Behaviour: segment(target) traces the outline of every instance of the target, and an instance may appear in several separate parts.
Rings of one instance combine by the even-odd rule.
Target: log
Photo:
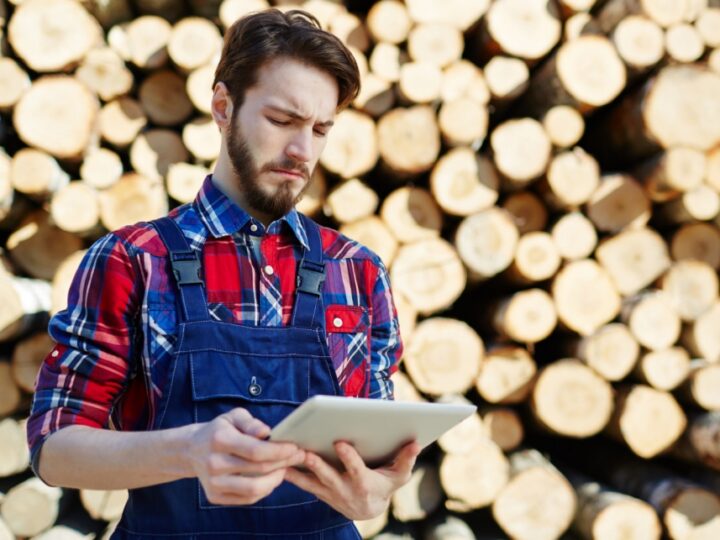
[[[15,52],[31,70],[41,73],[67,71],[74,69],[90,50],[102,42],[102,28],[80,3],[69,0],[35,0],[30,2],[23,2],[17,6],[8,24],[8,40]]]
[[[362,538],[367,539],[374,537],[384,529],[388,522],[389,514],[389,509],[386,509],[385,511],[375,518],[369,520],[355,521],[355,524]]]
[[[567,474],[567,469],[562,469],[573,486],[578,500],[578,509],[573,524],[573,529],[579,533],[582,538],[590,539],[597,538],[625,538],[629,540],[660,540],[662,528],[658,517],[654,509],[647,503],[639,499],[614,490],[577,473]]]
[[[510,456],[511,478],[509,482],[493,503],[492,513],[496,521],[509,536],[520,540],[558,538],[570,526],[576,510],[576,497],[573,489],[567,480],[551,463],[535,450],[517,451]]]
[[[386,224],[377,216],[371,215],[350,223],[343,224],[340,228],[341,233],[355,240],[368,247],[373,251],[378,254],[388,268],[393,262],[397,254],[398,248],[398,242]],[[411,260],[406,262],[413,264]],[[422,270],[419,266],[416,270]],[[419,252],[417,256],[422,256]],[[420,264],[419,260],[416,264]]]
[[[189,154],[180,137],[176,132],[168,129],[151,129],[145,131],[136,138],[130,147],[129,156],[132,167],[138,174],[150,179],[160,182],[167,173],[171,164],[189,162]],[[122,182],[122,179],[105,192],[118,189],[118,185]]]
[[[61,230],[80,236],[92,236],[98,232],[99,224],[99,204],[97,191],[82,181],[72,181],[53,195],[50,205],[50,214],[53,222]],[[64,241],[65,245],[52,246],[55,250],[63,246],[66,250],[71,248],[80,249],[75,241],[68,242]],[[52,266],[53,273],[57,271],[57,265]],[[57,234],[52,236],[56,239],[60,240]],[[49,280],[52,275],[46,276]]]
[[[161,181],[148,178],[139,174],[127,173],[116,184],[99,194],[100,216],[102,224],[109,230],[115,230],[127,225],[142,221],[148,221],[165,215],[168,210],[167,194]]]
[[[706,46],[711,48],[720,47],[720,19],[720,6],[718,7],[709,7],[703,10],[698,16],[694,23],[696,30]]]
[[[520,343],[536,343],[548,337],[556,327],[557,317],[554,304],[549,294],[541,289],[534,288],[515,292],[510,296],[503,299],[489,308],[493,328],[499,335]]]
[[[509,267],[513,260],[519,237],[517,228],[508,213],[496,207],[491,207],[463,219],[458,228],[455,235],[455,243],[458,254],[467,268],[469,277],[474,280],[484,280],[496,275]]]
[[[720,302],[716,301],[709,309],[704,312],[686,327],[681,338],[682,343],[692,354],[705,359],[710,362],[720,362],[720,333],[717,332],[718,324],[720,324]]]
[[[712,363],[704,359],[695,359],[690,362],[690,370],[688,376],[681,386],[680,391],[680,396],[685,400],[703,409],[713,411],[720,411],[720,393],[716,392],[720,384],[720,363]]]
[[[523,186],[542,175],[548,167],[552,145],[541,124],[536,120],[528,118],[508,120],[495,128],[490,137],[490,143],[493,153],[494,162],[499,172],[515,186]]]
[[[703,262],[691,260],[674,262],[669,270],[665,273],[660,281],[661,289],[667,293],[670,301],[683,321],[693,321],[711,308],[718,298],[718,277],[713,268]]]
[[[449,501],[445,502],[449,509],[455,508],[467,511],[484,507],[492,504],[506,485],[509,478],[509,464],[501,449],[491,440],[483,438],[469,452],[446,454],[442,459],[439,469],[440,481]],[[482,478],[482,483],[476,480]]]
[[[575,39],[588,32],[588,29],[594,29],[592,14],[585,12],[578,12],[566,19],[564,25],[563,37],[565,41],[570,41]]]
[[[54,344],[53,340],[50,338],[46,331],[41,331],[19,341],[13,350],[11,362],[12,368],[12,376],[18,387],[23,391],[30,394],[34,393],[35,387],[35,381],[43,361]]]
[[[35,200],[43,201],[69,182],[69,175],[62,169],[57,161],[49,153],[33,148],[23,148],[14,155],[10,164],[9,175],[13,186],[18,192],[23,193]]]
[[[109,187],[119,180],[123,172],[123,165],[120,156],[116,153],[106,148],[96,148],[86,155],[80,168],[80,178],[89,186],[96,189],[104,189]]]
[[[101,47],[89,50],[74,75],[87,86],[104,101],[109,101],[129,93],[132,88],[134,81],[132,73],[126,66],[124,61],[116,51],[109,47]]]
[[[563,214],[552,227],[551,231],[551,235],[560,256],[567,260],[577,260],[589,257],[595,249],[598,239],[596,230],[589,219],[579,211]]]
[[[404,362],[406,369],[417,389],[426,394],[436,396],[451,393],[465,393],[473,384],[478,375],[484,354],[484,344],[476,332],[466,323],[458,320],[441,317],[435,317],[424,320],[417,325],[405,351]]]
[[[0,477],[3,478],[23,472],[29,467],[30,461],[30,455],[27,442],[26,429],[26,422],[17,420],[10,418],[6,418],[0,422],[0,452]]]
[[[270,3],[266,0],[224,0],[220,5],[218,12],[219,19],[223,29],[227,29],[234,22],[238,19],[244,16],[257,11],[262,11],[270,7]]]
[[[32,277],[47,280],[51,280],[60,263],[69,255],[82,248],[82,240],[76,236],[55,226],[50,220],[49,214],[43,210],[38,210],[30,214],[8,238],[6,243],[6,247],[12,261]]]
[[[705,183],[720,193],[720,145],[706,153],[706,166]]]
[[[393,91],[392,83],[372,72],[368,72],[362,78],[361,87],[359,92],[353,103],[353,107],[374,117],[379,117],[391,109],[395,104],[395,95]]]
[[[150,121],[159,126],[168,127],[180,124],[187,120],[193,111],[193,106],[185,90],[185,80],[175,72],[168,70],[159,70],[152,73],[140,84],[138,95],[141,104]]]
[[[671,263],[666,244],[662,237],[652,229],[644,228],[633,230],[626,230],[601,242],[596,251],[596,257],[598,261],[608,273],[619,293],[625,296],[633,294],[650,285],[670,267]]]
[[[583,259],[569,263],[561,269],[555,277],[552,284],[552,293],[559,319],[565,326],[583,336],[588,336],[613,319],[619,313],[621,304],[619,295],[608,272],[602,267],[591,259]]]
[[[645,459],[654,457],[670,448],[681,436],[687,424],[686,415],[671,394],[665,391],[655,389],[645,385],[624,386],[617,390],[616,402],[613,417],[608,426],[608,432],[615,437],[624,441],[635,454]],[[662,418],[663,422],[658,422],[657,418]]]
[[[412,335],[416,326],[418,314],[414,307],[403,295],[396,293],[393,298],[397,310],[400,330],[400,332],[404,340],[408,340]]]
[[[327,197],[327,181],[322,168],[316,167],[312,174],[310,182],[307,189],[303,194],[300,200],[296,205],[296,209],[300,212],[309,216],[316,217],[322,208]],[[213,163],[213,168],[216,166]]]
[[[423,536],[423,540],[476,540],[475,534],[469,525],[456,516],[449,515],[440,519],[436,519],[425,527]]]
[[[176,67],[183,73],[188,73],[210,62],[215,54],[221,49],[223,40],[217,27],[212,21],[199,17],[188,17],[180,20],[173,27],[167,42],[167,52]]]
[[[661,27],[654,21],[644,15],[631,15],[622,19],[612,31],[611,39],[617,50],[619,56],[626,65],[630,79],[637,79],[651,68],[659,63],[665,54],[665,36]]]
[[[545,0],[498,0],[491,5],[482,21],[481,28],[476,37],[473,45],[479,58],[486,59],[501,53],[517,57],[530,62],[537,61],[546,55],[560,41],[561,25],[555,13],[554,4]]]
[[[525,432],[521,418],[514,409],[507,407],[494,407],[483,409],[483,424],[491,440],[496,444],[505,452],[509,452],[518,448],[524,439]]]
[[[83,3],[91,14],[97,19],[104,29],[108,29],[114,25],[131,19],[133,15],[129,0],[113,0],[109,1],[97,0],[91,0]]]
[[[379,125],[376,133],[375,123],[370,116],[356,111],[346,110],[339,113],[335,119],[335,124],[330,132],[325,149],[320,159],[320,163],[329,171],[345,178],[351,178],[365,174],[374,167],[378,159],[378,144],[382,145]]]
[[[441,68],[429,62],[421,61],[412,61],[404,63],[400,67],[400,77],[397,84],[398,96],[401,102],[409,104],[429,104],[439,99],[440,95],[443,76]]]
[[[709,68],[715,73],[720,74],[720,47],[717,47],[709,54],[707,63]]]
[[[679,147],[670,149],[652,158],[640,167],[634,171],[634,175],[644,186],[646,191],[652,200],[656,202],[665,202],[678,197],[683,193],[694,189],[702,184],[706,169],[706,159],[704,154],[696,149]]]
[[[663,204],[657,211],[658,220],[665,223],[678,224],[693,222],[698,220],[703,221],[712,219],[720,214],[720,194],[709,186],[702,184],[690,190],[683,193],[677,198]]]
[[[592,156],[579,147],[575,147],[571,150],[560,152],[554,155],[551,160],[544,179],[540,185],[545,201],[555,209],[574,209],[589,201],[600,184],[600,166]]]
[[[394,394],[395,400],[400,401],[422,402],[426,401],[419,393],[407,375],[402,371],[398,370],[390,377],[394,385]]]
[[[194,157],[197,162],[208,162],[216,160],[220,154],[221,140],[221,135],[212,117],[207,116],[194,119],[183,126],[182,135],[182,139],[185,146]]]
[[[186,163],[174,163],[169,167],[166,179],[167,189],[168,195],[173,199],[181,203],[187,203],[193,201],[197,194],[205,178],[210,172],[207,168],[201,165],[194,165]]]
[[[690,356],[683,347],[670,347],[665,349],[650,351],[642,355],[635,369],[635,374],[638,379],[659,390],[672,391],[686,380],[690,371]]]
[[[0,228],[14,227],[19,220],[18,216],[25,213],[20,204],[14,204],[15,200],[15,192],[13,188],[11,176],[11,166],[12,160],[4,150],[0,147]]]
[[[557,360],[543,368],[539,373],[531,394],[530,409],[535,419],[544,427],[552,432],[566,437],[585,438],[597,434],[607,425],[613,410],[613,397],[611,384],[577,359],[567,358]]]
[[[697,463],[720,472],[720,449],[717,442],[720,438],[720,411],[697,414],[691,418],[688,428],[680,442],[673,450],[673,456],[692,463]]]
[[[564,43],[550,59],[542,65],[534,75],[520,105],[525,114],[535,117],[541,117],[551,108],[557,105],[571,105],[584,115],[596,108],[604,106],[616,98],[626,85],[626,70],[613,45],[606,37],[599,35],[584,35]]]
[[[550,234],[545,232],[536,231],[524,234],[519,238],[514,259],[512,264],[505,274],[508,279],[517,283],[526,284],[539,282],[551,278],[557,271],[561,263],[561,258]]]
[[[51,289],[50,312],[51,316],[67,306],[67,298],[71,283],[80,265],[82,259],[86,252],[85,249],[74,253],[61,262],[57,269],[53,278]]]
[[[367,15],[366,23],[369,34],[377,44],[384,43],[398,45],[406,41],[412,24],[408,10],[405,3],[395,0],[382,0],[373,4],[370,8]]]
[[[380,118],[377,127],[379,153],[387,167],[397,175],[404,176],[412,176],[426,171],[432,168],[440,152],[440,137],[435,114],[432,109],[426,106],[416,106],[405,109],[398,108],[390,111]]]
[[[453,63],[444,69],[441,88],[441,99],[446,102],[452,101],[463,98],[468,98],[477,102],[478,104],[487,105],[491,99],[491,95],[483,71],[475,64],[465,59],[461,59]]]
[[[435,466],[421,464],[413,470],[410,480],[393,494],[391,500],[393,517],[397,520],[403,522],[422,520],[439,508],[443,498],[438,472]]]
[[[490,3],[489,0],[452,0],[443,4],[438,4],[434,2],[426,0],[406,0],[409,15],[412,21],[416,23],[444,23],[458,28],[463,32],[471,28],[487,11]]]
[[[489,434],[483,421],[480,414],[476,412],[470,415],[464,420],[440,436],[437,442],[439,446],[445,454],[466,454],[471,452],[479,445],[488,438]],[[458,394],[449,394],[439,398],[436,402],[472,405],[472,402]]]
[[[213,88],[212,83],[216,66],[214,61],[208,64],[194,70],[189,74],[186,80],[186,93],[196,110],[204,114],[210,114]]]
[[[526,234],[530,232],[544,230],[547,222],[548,215],[546,207],[540,199],[530,191],[519,191],[512,194],[506,198],[502,205],[503,209],[510,214],[520,234]]]
[[[573,341],[569,349],[569,354],[582,360],[596,372],[608,381],[620,381],[628,375],[637,362],[640,350],[640,346],[628,327],[621,323],[610,323],[600,328],[592,334]]]
[[[380,216],[400,243],[409,243],[421,240],[430,239],[439,237],[443,222],[442,212],[433,198],[430,192],[422,188],[410,187],[402,187],[389,194],[381,205]]]
[[[628,297],[623,300],[621,316],[623,323],[627,324],[633,335],[642,346],[653,351],[657,351],[669,348],[679,339],[681,330],[681,320],[673,307],[662,291],[652,290]]]
[[[140,103],[132,98],[122,97],[105,105],[100,112],[98,120],[98,125],[102,138],[115,147],[120,149],[127,148],[137,137],[146,125],[148,121]]]
[[[462,55],[464,45],[461,31],[453,26],[441,23],[421,23],[416,25],[409,31],[407,42],[407,49],[410,56],[414,61],[428,62],[443,68],[460,59]]]
[[[470,146],[474,148],[480,147],[487,134],[489,117],[487,107],[470,98],[461,98],[456,100],[443,102],[438,115],[438,124],[445,143],[449,146]]]
[[[608,232],[619,232],[627,228],[640,228],[647,224],[651,215],[651,203],[638,182],[630,176],[625,174],[612,174],[603,176],[599,187],[593,194],[587,204],[587,215],[599,231]]]
[[[402,52],[398,46],[394,44],[385,42],[378,42],[373,49],[368,59],[369,68],[371,73],[392,84],[398,82],[400,78],[400,66],[404,59],[406,53]],[[385,0],[374,5],[379,5],[389,0]]]
[[[687,0],[680,0],[672,2],[666,2],[662,0],[610,0],[602,3],[599,10],[595,15],[596,22],[602,32],[607,33],[611,30],[622,20],[628,16],[638,14],[644,15],[663,27],[668,27],[682,21],[686,13]]]
[[[80,489],[80,499],[83,507],[93,519],[108,521],[112,521],[120,518],[128,498],[128,494],[127,490],[100,491],[96,490]]]
[[[558,148],[570,148],[579,142],[585,130],[585,122],[583,117],[575,108],[565,105],[559,105],[550,108],[542,117],[542,123],[545,130],[553,145]]]
[[[51,290],[50,285],[46,281],[16,277],[0,271],[0,342],[14,340],[19,336],[34,329],[43,328],[47,323],[47,313],[50,308],[50,300]]]
[[[506,56],[495,56],[488,61],[483,70],[485,78],[493,100],[496,104],[513,100],[522,94],[527,88],[530,76],[527,64],[520,59]]]
[[[445,213],[457,216],[468,216],[493,206],[497,200],[498,194],[499,181],[495,170],[490,160],[473,152],[470,148],[460,147],[451,149],[439,159],[433,168],[430,177],[430,188],[437,203]]]
[[[0,90],[0,110],[6,112],[12,109],[22,96],[31,86],[31,80],[29,76],[12,58],[6,57],[0,57],[0,79],[4,82]]]
[[[8,361],[0,360],[0,418],[3,418],[17,411],[20,407],[22,403],[22,396],[19,388],[11,375],[11,365]],[[7,463],[5,460],[3,464]]]
[[[668,28],[665,34],[665,46],[668,56],[677,62],[684,63],[690,63],[699,59],[702,55],[705,48],[705,44],[702,37],[698,31],[693,25],[686,23],[679,23]]]
[[[482,398],[486,401],[493,404],[507,404],[523,402],[531,390],[532,382],[537,368],[534,360],[527,350],[521,347],[506,346],[489,349],[486,353],[479,374],[475,382],[476,389]]]
[[[63,490],[58,487],[48,486],[38,478],[32,477],[11,488],[6,495],[1,508],[2,517],[12,532],[19,536],[34,536],[49,528],[54,524],[60,513]]]
[[[341,183],[332,190],[327,199],[327,208],[329,213],[337,222],[342,224],[349,223],[365,218],[375,213],[379,203],[379,198],[376,192],[363,182],[356,178],[352,178]]]
[[[13,124],[18,135],[27,145],[35,147],[59,158],[76,159],[83,154],[88,147],[92,146],[96,138],[95,125],[99,107],[98,99],[84,84],[72,77],[61,75],[47,75],[33,81],[31,88],[20,98],[13,111]]]
[[[129,23],[126,30],[127,47],[129,55],[129,60],[139,68],[146,70],[154,70],[160,68],[166,64],[168,60],[167,46],[172,32],[172,27],[169,21],[171,17],[169,13],[164,13],[168,20],[156,15],[145,15],[138,17]]]

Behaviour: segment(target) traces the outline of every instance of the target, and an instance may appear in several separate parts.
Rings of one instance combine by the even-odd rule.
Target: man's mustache
[[[275,169],[281,169],[302,175],[305,180],[309,180],[310,175],[307,166],[303,163],[288,159],[284,159],[278,161],[270,162],[266,164],[261,168],[261,172],[269,172]]]

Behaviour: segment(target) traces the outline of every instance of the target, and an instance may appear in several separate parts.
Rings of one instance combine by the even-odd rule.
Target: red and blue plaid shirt
[[[144,430],[153,424],[160,398],[165,391],[176,338],[176,288],[168,272],[167,251],[155,229],[145,222],[111,232],[90,246],[71,285],[67,308],[53,317],[48,330],[56,345],[46,358],[37,377],[35,394],[27,429],[34,471],[42,442],[54,431],[73,424],[127,430]],[[278,326],[289,324],[295,297],[297,263],[308,244],[306,233],[295,209],[266,229],[219,190],[208,175],[194,202],[178,207],[169,214],[183,230],[192,248],[202,252],[203,270],[211,316],[219,320],[249,325]],[[389,377],[396,369],[402,350],[396,310],[393,303],[387,271],[378,256],[363,246],[332,229],[320,227],[326,270],[323,297],[329,351],[344,395],[391,399],[393,387]]]

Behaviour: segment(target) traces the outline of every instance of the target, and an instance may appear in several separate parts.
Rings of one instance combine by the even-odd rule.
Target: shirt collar
[[[263,224],[251,218],[248,213],[229,198],[214,182],[210,173],[205,179],[195,199],[195,204],[201,219],[214,238],[230,235],[249,227],[252,221],[259,227],[258,231],[263,231]],[[293,207],[287,214],[270,224],[267,232],[274,233],[281,233],[283,221],[305,249],[309,249],[309,244],[306,232],[297,210]]]

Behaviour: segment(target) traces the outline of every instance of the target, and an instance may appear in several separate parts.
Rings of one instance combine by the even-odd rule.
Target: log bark
[[[434,166],[430,176],[430,188],[435,199],[444,212],[452,215],[466,217],[493,206],[498,198],[499,181],[495,170],[490,160],[473,152],[470,148],[459,147],[451,150],[442,156]]]
[[[585,438],[597,434],[607,425],[613,410],[613,396],[610,384],[577,359],[561,359],[541,369],[537,378],[531,395],[530,408],[536,420],[548,430],[566,437]]]
[[[681,0],[674,2],[665,2],[661,0],[610,0],[603,3],[595,14],[596,22],[599,26],[600,30],[606,33],[613,29],[621,20],[630,15],[641,14],[646,16],[664,28],[682,21],[686,13],[687,0]]]
[[[465,393],[473,384],[478,375],[484,354],[484,345],[480,337],[467,323],[455,319],[432,317],[418,324],[406,349],[404,362],[406,369],[419,391],[431,395],[441,395],[451,393]]]
[[[666,292],[670,301],[681,318],[685,321],[694,321],[713,306],[718,297],[718,277],[714,269],[705,263],[698,261],[688,260],[675,262],[663,276],[660,282],[661,289]]]
[[[159,126],[165,127],[176,126],[186,121],[193,112],[193,106],[185,90],[185,80],[175,72],[168,70],[158,70],[149,75],[140,85],[138,95],[141,104],[150,121]]]
[[[537,369],[534,359],[525,348],[506,346],[504,347],[495,347],[487,351],[475,383],[476,388],[481,397],[486,401],[493,404],[507,404],[523,402],[531,390],[532,382]]]
[[[551,230],[551,235],[558,251],[559,255],[565,259],[570,261],[588,258],[595,249],[598,239],[596,230],[589,219],[580,212],[576,211],[565,214],[556,221]]]
[[[519,237],[517,228],[508,213],[496,207],[492,207],[463,219],[455,234],[455,244],[457,248],[458,254],[467,268],[470,278],[474,280],[484,280],[496,275],[509,267],[513,260]]]
[[[656,202],[665,202],[676,198],[683,193],[694,189],[702,184],[706,169],[706,159],[704,154],[697,149],[678,147],[669,149],[665,152],[659,154],[649,160],[634,172],[634,176],[644,185],[646,191],[652,200]]]
[[[380,256],[388,268],[394,261],[398,251],[398,241],[385,223],[377,216],[371,215],[364,218],[349,223],[343,224],[340,228],[340,232],[368,247]],[[420,264],[419,262],[415,263],[411,261],[406,261],[411,264]],[[416,256],[422,256],[419,252]],[[419,266],[416,270],[422,270]]]
[[[666,349],[675,344],[681,333],[681,321],[675,310],[663,293],[659,291],[648,291],[624,299],[621,315],[624,323],[628,325],[633,335],[643,347],[655,351]]]
[[[543,231],[546,226],[548,218],[548,211],[545,205],[540,198],[530,191],[519,191],[508,196],[502,204],[502,208],[509,213],[518,230],[519,234],[525,234],[536,231]]]
[[[548,293],[541,289],[534,288],[516,292],[500,301],[489,309],[494,330],[501,336],[509,338],[514,341],[527,344],[536,343],[548,337],[556,327],[557,321],[557,316],[552,298]]]
[[[551,463],[535,450],[517,451],[510,456],[511,472],[511,480],[493,503],[492,512],[495,519],[508,535],[519,540],[547,538],[558,538],[571,524],[576,508],[576,497],[573,489],[567,480]],[[533,508],[533,512],[528,512],[527,508]]]
[[[407,243],[439,237],[443,223],[443,217],[442,212],[429,191],[418,187],[402,187],[389,194],[384,201],[380,210],[380,216],[400,243]]]

